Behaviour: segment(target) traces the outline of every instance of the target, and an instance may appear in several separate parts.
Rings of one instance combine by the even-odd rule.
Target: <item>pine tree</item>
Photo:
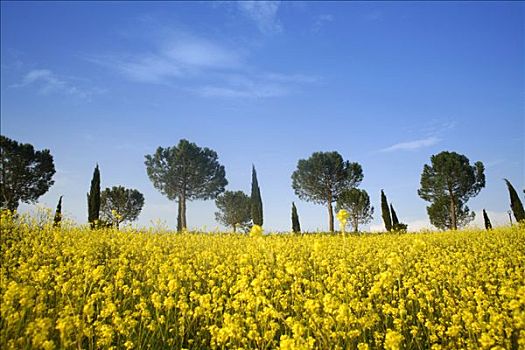
[[[388,204],[386,196],[383,190],[381,190],[381,202],[382,216],[386,230],[389,232],[392,230],[392,222],[389,205]]]
[[[97,221],[99,220],[101,199],[100,201],[100,173],[99,168],[97,163],[92,177],[90,191],[87,196],[88,200],[88,221],[92,229],[94,229]]]
[[[62,215],[61,210],[62,212],[62,197],[64,196],[60,196],[57,206],[54,218],[54,227],[60,227],[61,223]]]
[[[510,197],[510,201],[511,201],[510,205],[515,218],[517,222],[520,222],[525,220],[525,213],[522,202],[521,201],[516,191],[510,182],[506,179],[504,179],[507,185]]]
[[[262,201],[255,168],[252,164],[252,175],[251,198],[251,212],[253,224],[261,226],[263,225],[263,212]]]
[[[492,228],[492,226],[489,218],[484,208],[483,210],[483,214],[484,222],[486,230],[491,230]]]
[[[300,233],[301,229],[300,228],[300,224],[296,206],[295,205],[293,201],[292,204],[292,212],[291,216],[292,224],[292,231],[295,233]]]

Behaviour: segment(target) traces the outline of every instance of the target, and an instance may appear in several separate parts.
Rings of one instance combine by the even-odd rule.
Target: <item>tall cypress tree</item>
[[[391,216],[392,222],[392,226],[394,229],[399,225],[399,221],[396,213],[391,203],[390,204]]]
[[[389,232],[392,230],[392,222],[389,205],[388,204],[386,196],[383,190],[381,190],[381,202],[382,216],[386,230]]]
[[[300,233],[301,229],[300,228],[300,224],[296,206],[295,205],[293,201],[292,204],[292,211],[291,215],[292,225],[292,231],[295,233]]]
[[[260,190],[258,183],[256,171],[254,165],[252,165],[252,169],[251,204],[251,212],[253,224],[261,226],[263,225],[263,212],[262,201],[261,197]]]
[[[483,211],[484,224],[487,231],[492,229],[492,226],[489,218],[487,213],[484,208]]]
[[[98,163],[95,168],[91,182],[90,192],[87,194],[88,202],[88,221],[92,229],[95,228],[95,222],[99,220],[100,208],[101,201],[100,198],[100,173]]]
[[[525,220],[525,213],[522,202],[521,201],[516,191],[510,182],[506,179],[504,179],[507,185],[510,197],[510,201],[511,201],[510,205],[513,212],[515,218],[517,222],[520,222]]]
[[[60,196],[55,213],[54,220],[54,227],[60,227],[61,223],[62,215],[61,210],[62,212],[62,197],[64,196]]]

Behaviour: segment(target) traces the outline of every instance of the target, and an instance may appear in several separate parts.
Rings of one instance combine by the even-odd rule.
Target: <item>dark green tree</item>
[[[291,214],[292,226],[292,232],[296,233],[300,233],[301,231],[300,225],[299,218],[296,206],[295,205],[293,201],[292,204],[292,210]]]
[[[54,219],[54,227],[60,227],[62,218],[62,200],[63,196],[60,196],[56,209]]]
[[[219,164],[217,153],[209,148],[201,148],[183,138],[176,147],[158,148],[155,154],[145,156],[145,162],[147,173],[155,188],[172,200],[177,200],[179,206],[181,229],[187,229],[186,212],[186,202],[198,199],[206,200],[215,198],[223,192],[227,183],[224,166]]]
[[[256,171],[254,166],[252,164],[252,173],[251,196],[251,215],[254,226],[255,225],[263,226],[263,211],[262,200],[258,183]]]
[[[392,230],[397,232],[406,231],[407,229],[407,225],[403,223],[399,222],[399,220],[392,204],[390,202],[390,207],[392,222]]]
[[[336,211],[344,209],[349,213],[349,220],[354,232],[358,232],[360,224],[366,224],[373,219],[374,208],[370,204],[370,199],[368,194],[365,190],[361,190],[356,188],[344,189],[337,200]]]
[[[386,195],[385,195],[383,190],[381,190],[381,202],[382,216],[386,230],[389,232],[392,230],[392,222],[390,210],[387,200]]]
[[[522,202],[521,201],[516,191],[510,181],[506,179],[503,180],[507,183],[506,184],[509,192],[510,200],[510,205],[513,213],[517,223],[525,220],[525,213]]]
[[[421,177],[421,186],[418,193],[421,198],[432,203],[427,209],[431,223],[437,227],[443,229],[451,229],[455,230],[471,221],[474,217],[474,212],[470,213],[466,203],[470,198],[476,196],[485,185],[485,179],[483,162],[477,162],[471,167],[469,160],[466,156],[453,152],[445,151],[431,157],[431,165],[425,164]]]
[[[96,228],[100,217],[100,207],[101,203],[100,190],[100,173],[99,168],[97,164],[94,170],[93,176],[91,182],[90,191],[87,195],[88,207],[88,221],[92,229]]]
[[[226,191],[218,196],[215,201],[217,207],[219,211],[215,213],[216,220],[226,226],[231,226],[235,234],[236,228],[239,227],[245,230],[250,226],[251,216],[250,206],[251,200],[243,191]]]
[[[30,144],[21,144],[0,134],[0,208],[4,209],[8,209],[13,211],[17,209],[20,202],[29,203],[35,203],[39,197],[46,193],[50,187],[55,183],[52,178],[55,173],[55,169],[52,156],[49,150],[35,151],[34,147]]]
[[[488,215],[484,208],[483,211],[484,224],[487,231],[492,229],[492,225],[488,216]]]
[[[302,159],[298,161],[297,168],[292,175],[292,186],[296,194],[299,198],[319,204],[323,204],[327,205],[329,217],[329,228],[330,232],[334,232],[334,226],[333,203],[336,202],[339,196],[343,190],[355,187],[359,185],[363,178],[362,167],[357,163],[352,163],[345,161],[339,153],[335,152],[315,152],[307,159]]]
[[[101,216],[104,221],[111,225],[115,226],[118,230],[121,223],[133,221],[137,219],[144,205],[144,195],[135,189],[129,189],[122,186],[114,186],[111,188],[106,188],[101,194]]]

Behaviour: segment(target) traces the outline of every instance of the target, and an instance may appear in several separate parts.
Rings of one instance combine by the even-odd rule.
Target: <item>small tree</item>
[[[292,175],[292,187],[299,198],[319,204],[326,204],[328,209],[329,219],[329,228],[330,232],[334,232],[334,224],[333,203],[336,202],[343,190],[355,187],[359,185],[363,178],[363,174],[361,166],[357,163],[352,163],[343,160],[342,156],[337,152],[315,152],[306,160],[302,159],[298,161],[297,168]]]
[[[453,152],[447,152],[445,151],[431,157],[431,165],[425,165],[421,177],[421,186],[418,193],[421,198],[432,203],[427,209],[431,223],[439,228],[451,229],[455,230],[470,221],[474,218],[474,212],[470,213],[466,203],[470,198],[476,196],[485,185],[485,179],[483,163],[477,162],[471,167],[469,160],[466,156]]]
[[[94,170],[93,176],[91,182],[90,191],[87,195],[88,207],[88,221],[92,229],[96,228],[96,225],[99,220],[100,216],[100,207],[101,203],[100,192],[100,173],[99,168],[97,164]]]
[[[55,173],[55,169],[52,156],[49,150],[35,151],[31,144],[21,144],[4,136],[0,135],[0,208],[4,209],[8,209],[13,211],[17,209],[20,202],[29,203],[35,203],[39,197],[46,193],[50,187],[55,183],[52,178]]]
[[[525,211],[523,207],[523,205],[516,191],[508,179],[504,179],[508,188],[510,199],[510,205],[513,213],[517,223],[525,220]]]
[[[122,186],[113,186],[115,187],[105,189],[101,195],[101,212],[103,220],[119,229],[120,224],[124,222],[130,222],[137,219],[144,205],[144,195],[137,190],[133,189],[128,189]]]
[[[298,213],[297,214],[297,209],[293,201],[292,204],[292,210],[291,214],[292,226],[292,231],[295,233],[300,233],[301,231]]]
[[[392,230],[395,231],[399,232],[406,231],[407,229],[407,225],[403,223],[399,222],[399,220],[392,204],[390,202],[390,207],[392,222]]]
[[[343,191],[340,195],[337,201],[336,209],[339,213],[340,209],[344,209],[348,212],[350,223],[353,228],[354,232],[358,232],[360,224],[368,224],[373,218],[374,208],[370,204],[370,199],[368,194],[365,190],[361,190],[356,188],[352,188]]]
[[[389,232],[392,230],[392,222],[390,210],[387,200],[386,195],[385,195],[383,190],[381,190],[381,202],[382,216],[386,231]]]
[[[257,178],[257,174],[254,166],[252,164],[252,173],[251,196],[251,215],[254,226],[255,225],[263,226],[263,211],[262,200],[259,187]]]
[[[235,233],[238,226],[245,230],[250,226],[251,216],[251,212],[250,208],[251,198],[241,191],[225,191],[223,194],[219,195],[215,201],[217,207],[220,211],[215,213],[216,220],[226,226],[231,226]]]
[[[488,216],[488,215],[484,208],[483,211],[484,224],[487,231],[492,229],[492,225]]]
[[[62,200],[63,196],[60,196],[56,209],[54,219],[54,227],[60,227],[61,223],[62,215]]]
[[[194,143],[182,139],[176,147],[158,148],[154,155],[145,155],[145,163],[148,175],[154,186],[171,200],[177,200],[179,206],[180,228],[187,229],[186,212],[186,201],[198,199],[215,199],[220,193],[224,192],[224,188],[228,183],[225,177],[225,169],[218,161],[218,156],[216,152],[208,148],[200,148]]]

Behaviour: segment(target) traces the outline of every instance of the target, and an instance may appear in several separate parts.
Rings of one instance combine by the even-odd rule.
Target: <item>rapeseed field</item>
[[[525,349],[525,230],[523,226],[504,227],[490,231],[472,230],[426,233],[342,235],[315,234],[295,235],[287,234],[245,235],[122,230],[92,230],[73,226],[57,228],[4,214],[1,224],[1,319],[0,349],[361,349]]]

